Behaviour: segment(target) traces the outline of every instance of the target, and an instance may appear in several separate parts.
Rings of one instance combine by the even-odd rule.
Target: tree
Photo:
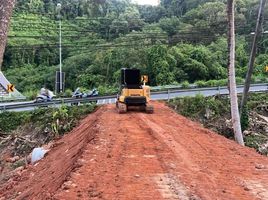
[[[166,11],[164,7],[160,6],[143,5],[139,5],[138,7],[140,15],[141,15],[141,19],[144,19],[145,22],[150,24],[156,22],[158,22],[162,17],[166,16]]]
[[[180,18],[174,17],[170,17],[172,18],[163,18],[159,21],[159,25],[161,29],[167,33],[169,37],[173,36],[179,29],[181,23],[179,19]]]
[[[172,73],[172,69],[176,64],[176,60],[174,60],[173,56],[169,55],[167,46],[161,45],[157,46],[155,46],[151,47],[148,51],[147,60],[148,58],[147,69],[148,69],[147,73],[150,74],[150,84],[153,85],[163,85],[172,84],[175,80],[174,74]]]
[[[15,3],[15,0],[0,0],[0,71],[1,69],[2,64],[3,60],[3,57],[7,40],[8,29],[10,20]]]
[[[229,49],[228,56],[228,79],[229,81],[230,93],[231,109],[232,123],[234,131],[235,139],[240,145],[244,145],[244,144],[241,127],[240,120],[238,105],[237,92],[236,86],[235,71],[235,33],[234,12],[234,0],[228,0],[227,2],[227,6],[228,26],[228,51]]]
[[[168,16],[176,16],[180,17],[184,15],[186,12],[199,6],[211,0],[161,0],[161,5],[166,9]]]
[[[135,30],[137,31],[141,30],[144,25],[144,23],[142,19],[140,19],[140,15],[139,10],[135,7],[128,7],[125,11],[124,13],[120,14],[119,18],[120,20],[124,20],[128,22],[128,27],[129,31]]]
[[[188,23],[201,28],[208,27],[212,26],[211,27],[212,29],[216,31],[219,26],[223,24],[225,24],[226,20],[225,5],[223,2],[217,2],[210,2],[203,4],[205,5],[200,5],[196,8],[191,10],[185,14],[184,18],[184,22]],[[224,27],[221,28],[225,28],[225,25]]]

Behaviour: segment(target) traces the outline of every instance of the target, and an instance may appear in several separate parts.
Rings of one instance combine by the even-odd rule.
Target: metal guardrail
[[[26,100],[26,97],[10,97],[0,96],[0,103],[13,102],[20,100]]]
[[[118,96],[116,95],[109,95],[105,96],[92,97],[84,98],[70,98],[56,99],[52,101],[48,102],[35,103],[33,102],[25,102],[3,105],[0,104],[0,111],[10,110],[15,109],[31,107],[38,107],[55,105],[66,104],[84,103],[95,102],[99,100],[110,99],[115,98]],[[211,90],[215,90],[226,89],[228,88],[225,86],[223,87],[213,87],[203,88],[183,89],[170,89],[163,91],[155,92],[151,92],[151,96],[152,95],[179,93],[195,91],[203,92]],[[251,87],[262,86],[260,87],[267,86],[268,89],[268,83],[263,83],[265,84],[252,84]],[[243,88],[244,86],[242,85],[238,85],[237,88]]]
[[[155,91],[160,90],[164,91],[162,90],[173,89],[183,89],[182,85],[167,85],[165,86],[153,86],[152,85],[151,90]],[[189,84],[189,87],[185,88],[184,89],[187,89],[195,88],[198,86],[195,84]]]
[[[215,87],[205,87],[199,88],[183,89],[172,88],[162,91],[152,92],[152,94],[159,94],[174,93],[183,92],[198,91],[202,91],[215,90],[226,89],[229,87],[225,86],[217,86]],[[268,83],[264,83],[260,84],[251,84],[251,87],[262,86],[268,86]],[[242,88],[245,86],[243,85],[237,85],[237,88]]]
[[[94,102],[102,99],[115,98],[116,98],[116,95],[108,96],[91,97],[85,98],[72,98],[56,99],[52,101],[35,103],[36,102],[26,102],[13,104],[5,105],[1,105],[0,103],[0,110],[7,110],[19,108],[32,107],[38,107],[54,105],[63,104],[79,103]]]
[[[190,85],[186,88],[182,88],[184,87],[181,85],[173,85],[157,86],[152,86],[151,89],[153,91],[163,91],[177,89],[187,89],[202,88],[206,88],[204,87],[198,87],[198,85],[196,84],[188,84]],[[256,84],[252,84],[252,86],[257,85],[261,85],[266,83],[254,83]],[[225,86],[210,86],[213,87],[227,87]],[[245,85],[240,85],[243,86]]]
[[[228,87],[226,86],[218,86],[220,87],[201,88],[197,88],[189,90],[169,90],[164,93],[168,96],[164,99],[169,101],[170,99],[178,97],[188,96],[189,94],[187,95],[183,95],[186,93],[195,93],[195,95],[199,93],[203,94],[203,95],[207,96],[205,93],[209,93],[210,91],[213,92],[207,95],[209,96],[218,95],[228,95],[229,93]],[[249,92],[259,93],[260,92],[268,92],[268,83],[264,83],[266,84],[252,84],[250,88]],[[244,85],[240,85],[238,86],[237,87],[237,93],[240,94],[243,92]],[[163,95],[163,92],[156,92],[153,94],[158,95]],[[256,87],[261,87],[257,90],[256,91]],[[153,98],[156,100],[157,100],[157,98]],[[193,95],[191,94],[190,94],[191,97]]]

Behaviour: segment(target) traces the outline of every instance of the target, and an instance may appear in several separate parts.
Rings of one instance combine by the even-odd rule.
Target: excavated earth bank
[[[268,200],[268,158],[257,154],[254,150],[240,146],[229,140],[204,128],[200,125],[177,114],[162,103],[154,103],[155,114],[147,114],[133,111],[126,114],[117,114],[114,104],[102,107],[82,121],[80,126],[56,142],[45,158],[34,166],[30,166],[21,172],[16,173],[13,177],[0,186],[0,199],[71,199],[102,199],[111,200],[115,199],[136,200],[154,200],[169,199],[192,200],[214,200],[218,199],[229,200]]]

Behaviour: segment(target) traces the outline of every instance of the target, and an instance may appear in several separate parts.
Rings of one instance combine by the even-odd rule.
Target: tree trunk
[[[15,5],[15,0],[0,0],[0,72],[1,70],[1,65],[2,67],[4,53],[7,40],[7,37],[9,24],[13,9]]]
[[[253,73],[254,65],[257,49],[257,43],[262,31],[263,17],[264,10],[265,8],[266,0],[260,0],[260,6],[257,20],[254,38],[253,40],[250,58],[248,66],[248,69],[246,77],[245,82],[242,99],[240,107],[240,114],[241,114],[243,109],[247,102],[247,99],[250,86],[251,78]]]
[[[235,139],[239,144],[244,145],[243,137],[241,129],[239,112],[238,105],[237,92],[235,76],[235,33],[234,12],[234,0],[227,0],[228,31],[228,76],[230,87],[230,96],[231,110],[232,122],[234,133]]]

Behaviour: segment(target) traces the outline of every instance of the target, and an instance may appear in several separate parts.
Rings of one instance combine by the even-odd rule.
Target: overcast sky
[[[132,0],[132,1],[142,5],[148,4],[146,5],[157,5],[158,1],[159,0]]]

